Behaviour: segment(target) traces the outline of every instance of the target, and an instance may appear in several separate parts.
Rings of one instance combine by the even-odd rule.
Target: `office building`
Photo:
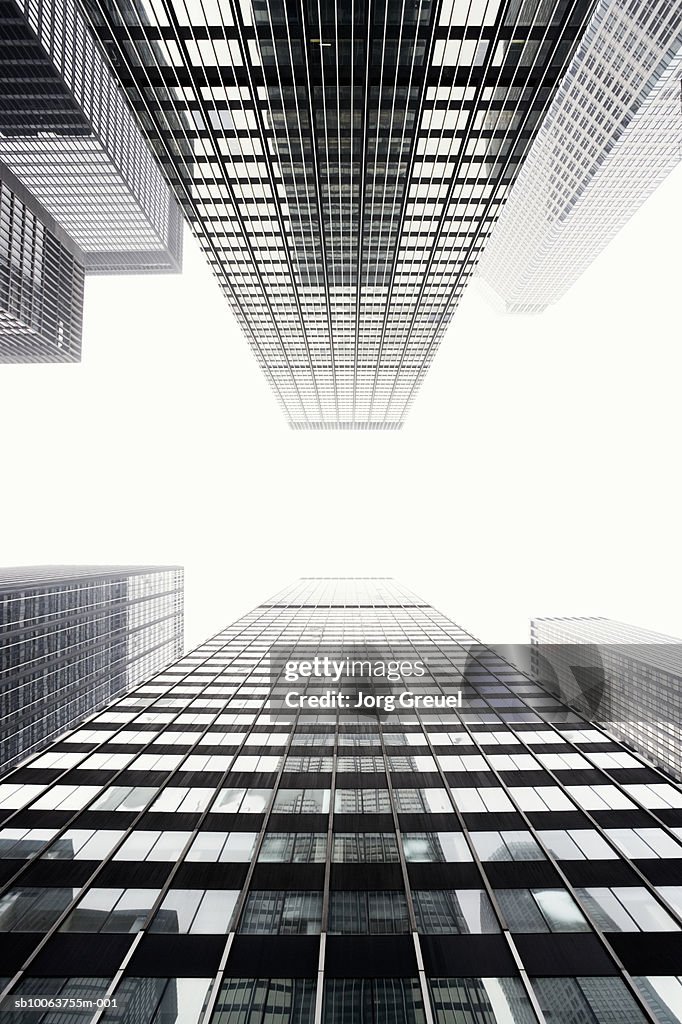
[[[682,779],[682,641],[651,631],[606,618],[595,617],[535,618],[531,623],[531,656],[535,653],[533,673],[584,715],[604,726],[614,735],[677,779]]]
[[[182,221],[178,206],[139,127],[76,0],[36,3],[32,0],[2,0],[0,14],[0,158],[82,250],[86,273],[146,273],[178,271],[181,265]]]
[[[0,780],[0,962],[3,968],[2,1010],[39,998],[81,999],[82,1022],[141,1024],[521,1024],[674,1024],[682,1019],[682,789],[574,712],[402,586],[389,579],[303,579],[261,605]],[[36,1024],[53,1022],[52,1014],[34,1014]]]
[[[176,566],[47,566],[0,569],[0,766],[2,770],[36,752],[118,696],[178,658],[183,652],[183,570]]]
[[[87,0],[87,9],[213,269],[291,426],[296,429],[399,429],[422,382],[474,266],[591,12],[590,0],[501,0],[331,3],[248,0],[167,4],[152,0]]]
[[[680,161],[682,130],[680,83],[682,72],[682,25],[679,3],[663,0],[642,4],[619,0],[601,0],[536,137],[476,271],[492,299],[510,312],[538,312],[560,299]]]
[[[81,349],[83,293],[83,255],[79,248],[1,162],[0,165],[0,363],[71,362],[79,360]]]

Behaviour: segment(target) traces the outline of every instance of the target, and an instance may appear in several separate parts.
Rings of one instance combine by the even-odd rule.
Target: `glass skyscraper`
[[[389,579],[302,579],[260,606],[0,779],[0,961],[4,970],[0,1020],[14,1024],[23,1006],[35,1024],[76,1021],[67,1011],[80,999],[77,1021],[136,1024],[629,1024],[682,1021],[682,789],[580,716],[406,589]]]
[[[50,566],[0,569],[0,770],[45,747],[48,743],[121,694],[178,658],[183,653],[183,571],[178,567],[148,566]]]
[[[213,269],[291,426],[297,429],[357,428],[396,429],[402,424],[593,6],[589,0],[442,0],[375,0],[361,3],[278,0],[176,0],[87,0],[87,9]]]
[[[70,362],[79,360],[81,348],[83,293],[83,254],[78,247],[4,165],[0,161],[0,363]]]
[[[534,670],[540,677],[544,676],[578,710],[608,727],[609,731],[677,778],[682,780],[682,641],[661,634],[607,618],[593,617],[535,618],[531,623],[531,650],[544,659],[545,665],[535,660]]]
[[[536,137],[477,269],[481,279],[491,290],[491,298],[510,312],[539,312],[563,295],[680,161],[682,129],[680,94],[682,70],[682,18],[679,3],[672,0],[634,3],[629,0],[601,0]]]
[[[75,0],[4,0],[0,7],[0,158],[82,249],[86,273],[148,273],[180,270],[182,246],[182,218],[176,202],[93,33]]]

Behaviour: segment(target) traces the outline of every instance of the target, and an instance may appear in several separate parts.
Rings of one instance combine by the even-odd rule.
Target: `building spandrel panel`
[[[422,600],[391,579],[303,578],[123,695],[41,753],[0,777],[0,952],[6,971],[0,1011],[30,993],[97,992],[110,1002],[82,1019],[150,1024],[227,1024],[276,1020],[282,1024],[448,1024],[458,1019],[497,1024],[680,1022],[678,966],[682,955],[682,791],[676,783]]]
[[[386,0],[353,4],[250,0],[226,3],[144,3],[133,0],[87,0],[86,8],[212,268],[291,426],[296,429],[396,429],[402,425],[592,8],[589,0],[476,0],[472,3]]]

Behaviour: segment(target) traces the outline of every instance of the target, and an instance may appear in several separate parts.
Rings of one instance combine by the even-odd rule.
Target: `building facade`
[[[589,0],[503,0],[332,3],[250,0],[168,4],[153,0],[87,0],[88,11],[115,64],[115,71],[146,128],[193,229],[291,426],[297,429],[359,428],[396,429],[402,424],[593,6]]]
[[[4,165],[0,161],[0,363],[71,362],[80,360],[82,331],[83,288],[84,284],[83,255],[78,247]]]
[[[406,589],[388,579],[302,579],[234,623],[0,780],[0,959],[4,972],[0,1001],[2,1020],[15,1021],[16,1008],[31,1007],[31,1022],[51,1024],[80,999],[78,1021],[135,1024],[575,1024],[675,1024],[682,1019],[682,789],[559,701]]]
[[[608,728],[610,732],[678,779],[682,779],[682,641],[608,618],[575,617],[571,618],[538,618],[531,621],[531,649],[543,658],[533,666],[536,674],[554,682],[564,699],[584,714]]]
[[[82,250],[86,273],[147,273],[177,271],[181,268],[182,220],[179,208],[114,76],[76,0],[37,3],[32,0],[3,0],[0,10],[0,158]]]
[[[1,771],[41,749],[113,699],[179,657],[183,651],[183,571],[179,567],[63,566],[0,569],[0,767]]]
[[[644,5],[623,0],[601,0],[536,137],[478,267],[478,275],[494,301],[510,312],[538,312],[559,300],[680,161],[682,129],[680,82],[682,74],[682,24],[679,4],[673,0],[658,0]]]

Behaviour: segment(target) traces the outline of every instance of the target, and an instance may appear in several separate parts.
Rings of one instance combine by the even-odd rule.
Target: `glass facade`
[[[4,165],[0,162],[0,363],[29,362],[70,362],[79,360],[81,348],[84,274],[82,253]]]
[[[682,32],[679,3],[669,0],[638,3],[627,0],[601,0],[538,133],[477,269],[481,279],[490,289],[491,297],[511,312],[538,312],[561,297],[679,162],[682,113],[680,105],[680,78],[682,74]]]
[[[0,570],[0,765],[4,769],[42,748],[114,698],[180,656],[183,649],[183,571],[177,567],[33,567]],[[78,790],[66,785],[43,795],[43,806],[73,807],[79,804]],[[57,758],[48,751],[38,763],[48,768]],[[92,766],[103,766],[103,758],[96,756]],[[86,847],[93,852],[95,839]]]
[[[617,764],[625,748],[402,586],[389,579],[302,579],[109,705],[106,709],[0,780],[0,960],[5,971],[0,1020],[13,1022],[19,1001],[50,992],[104,1000],[78,1020],[154,1024],[600,1024],[682,1021],[682,790],[664,773],[629,753],[626,767]],[[300,651],[417,655],[427,667],[419,679],[363,682],[350,708],[331,706],[329,675],[302,669],[294,683],[286,677]],[[628,853],[624,837],[643,834],[655,856]],[[389,693],[397,700],[408,691],[420,706],[376,710]],[[54,1012],[45,1010],[30,1019],[53,1024]]]
[[[682,779],[682,641],[624,623],[604,618],[538,618],[531,621],[532,651],[550,663],[556,671],[556,682],[563,692],[564,700],[588,717],[597,719],[608,727],[609,731],[679,780]],[[599,666],[599,694],[595,700],[595,687],[571,687],[564,684],[578,666]],[[535,671],[542,673],[542,666],[535,664]]]
[[[82,250],[86,273],[148,273],[180,270],[182,247],[182,220],[179,208],[76,0],[39,3],[34,0],[4,0],[0,6],[0,56],[2,60],[2,95],[0,99],[0,158]]]
[[[87,0],[88,13],[115,62],[115,71],[139,115],[203,249],[291,426],[297,429],[357,428],[396,429],[403,422],[592,8],[590,0],[522,0],[323,2],[283,0],[173,0]]]

